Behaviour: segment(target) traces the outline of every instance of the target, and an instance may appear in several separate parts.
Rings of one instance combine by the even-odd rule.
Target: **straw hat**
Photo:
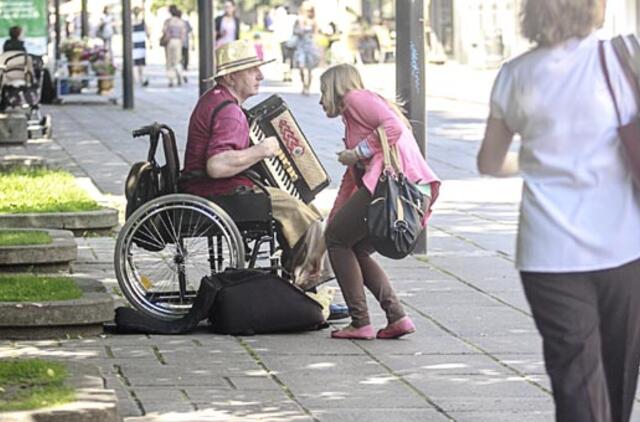
[[[266,64],[274,61],[275,59],[265,61],[258,58],[255,47],[252,43],[247,40],[237,40],[223,45],[216,49],[216,69],[215,78],[235,72]]]

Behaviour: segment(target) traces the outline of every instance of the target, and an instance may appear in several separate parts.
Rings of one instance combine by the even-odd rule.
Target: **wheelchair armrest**
[[[270,194],[269,193],[257,172],[254,171],[254,170],[248,169],[241,173],[241,174],[249,179],[262,191],[266,194],[266,196],[270,198]]]

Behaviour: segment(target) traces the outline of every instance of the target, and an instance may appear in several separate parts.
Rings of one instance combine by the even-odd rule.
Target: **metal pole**
[[[89,0],[81,0],[81,37],[88,37],[89,35],[89,22],[88,18],[87,1]]]
[[[133,71],[132,65],[133,61],[132,56],[132,33],[131,10],[131,0],[122,0],[122,27],[123,49],[123,68],[122,72],[123,92],[123,109],[134,109],[134,104]]]
[[[397,33],[396,52],[396,95],[404,104],[407,116],[412,124],[414,135],[422,153],[426,154],[426,112],[425,89],[425,64],[426,60],[425,49],[425,12],[423,0],[396,0],[396,29]],[[427,244],[426,233],[423,233],[421,238],[416,247],[414,254],[425,254],[427,250]]]
[[[55,16],[55,22],[54,26],[55,36],[55,58],[57,62],[60,58],[60,51],[61,33],[60,10],[60,0],[54,0]]]
[[[198,27],[199,49],[199,91],[201,95],[214,85],[212,80],[205,81],[205,79],[212,77],[214,73],[215,60],[214,53],[213,8],[212,0],[198,0]]]

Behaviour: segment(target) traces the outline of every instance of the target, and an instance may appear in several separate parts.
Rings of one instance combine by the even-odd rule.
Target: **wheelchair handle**
[[[149,135],[154,135],[158,132],[160,131],[162,125],[156,122],[154,122],[154,123],[150,125],[144,126],[138,129],[132,131],[132,135],[134,138]]]

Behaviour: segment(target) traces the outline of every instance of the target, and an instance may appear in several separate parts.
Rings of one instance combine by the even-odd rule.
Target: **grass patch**
[[[30,274],[0,274],[0,302],[50,301],[56,301],[76,299],[82,297],[82,291],[71,278],[51,276],[37,276]]]
[[[42,231],[38,231],[0,230],[0,246],[12,246],[35,245],[51,244],[52,240],[48,232]]]
[[[36,213],[59,212],[87,211],[99,209],[99,205],[90,197],[86,191],[76,184],[74,176],[66,171],[42,169],[24,169],[0,174],[0,213]]]
[[[73,388],[63,385],[68,376],[68,372],[64,364],[38,359],[25,359],[23,360],[8,360],[0,361],[0,411],[28,410],[51,406],[69,402],[74,400],[75,396]]]

